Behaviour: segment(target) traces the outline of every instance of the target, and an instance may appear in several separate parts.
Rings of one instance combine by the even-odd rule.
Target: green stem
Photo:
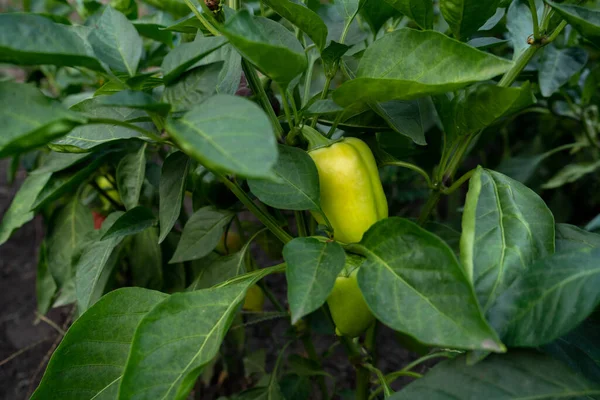
[[[560,23],[551,35],[545,39],[543,39],[543,45],[553,42],[567,25],[569,23],[565,20],[562,20]]]
[[[538,17],[537,10],[535,3],[535,0],[529,0],[529,5],[532,15],[533,22],[534,38],[536,41],[540,39],[540,34]]]
[[[307,332],[302,335],[301,339],[303,343],[305,349],[310,359],[319,365],[321,365],[320,359],[316,351],[314,344],[310,335],[310,332]],[[317,380],[321,393],[323,400],[329,399],[329,395],[324,375],[318,375]]]
[[[499,87],[510,87],[514,82],[522,71],[540,48],[540,44],[533,44],[528,47],[519,57],[512,67],[502,78],[498,84]]]
[[[237,183],[233,182],[223,175],[217,172],[213,171],[212,172],[221,179],[224,183],[253,214],[281,241],[285,244],[293,239],[291,235],[290,235],[282,229],[274,218],[257,206],[249,196]]]
[[[297,224],[298,234],[301,238],[307,236],[307,232],[305,218],[303,211],[294,211],[296,222]]]
[[[553,12],[552,8],[548,4],[544,4],[544,9],[542,17],[542,20],[540,24],[540,31],[545,33],[549,25]]]
[[[325,147],[331,145],[332,141],[327,138],[313,128],[305,125],[301,128],[301,132],[303,136],[309,143],[308,150],[310,151],[320,147]]]
[[[475,169],[473,169],[466,173],[449,187],[450,188],[443,189],[441,190],[443,194],[448,195],[452,193],[457,189],[460,187],[472,176],[475,171]]]
[[[369,396],[370,381],[370,373],[368,369],[362,366],[358,366],[356,370],[356,393],[355,400],[368,400]]]
[[[406,375],[403,374],[412,370],[412,369],[426,361],[437,358],[450,358],[454,357],[457,353],[449,352],[440,352],[436,353],[430,354],[423,356],[416,360],[410,363],[399,371],[391,373],[386,376],[386,380],[390,383],[398,377]]]
[[[396,166],[406,168],[416,172],[421,175],[423,176],[426,181],[429,188],[433,188],[434,187],[432,183],[431,179],[426,171],[415,165],[410,163],[399,161],[393,161],[389,162],[386,162],[380,165],[383,166]]]
[[[393,393],[393,392],[386,380],[382,372],[371,364],[365,364],[365,366],[368,370],[377,375],[378,379],[380,382],[381,388],[383,389],[384,393],[384,397],[386,398],[390,397]],[[370,398],[374,395],[372,395],[368,398]]]
[[[418,222],[421,226],[425,223],[433,211],[436,207],[441,197],[441,192],[437,190],[431,192],[431,194],[428,199],[424,207],[421,212]]]
[[[336,118],[335,119],[328,132],[326,136],[328,139],[332,139],[331,138],[335,132],[339,124],[344,116],[344,112],[340,112]]]
[[[221,34],[213,25],[209,23],[207,19],[202,15],[190,0],[183,0],[186,4],[200,21],[207,30],[214,36],[220,36]],[[202,2],[204,1],[202,0],[198,0]]]
[[[257,97],[260,104],[263,109],[267,114],[273,126],[277,140],[281,139],[284,132],[272,107],[255,69],[246,59],[242,59],[242,67],[249,85],[252,91]]]
[[[335,75],[336,74],[331,74],[334,76],[326,76],[326,81],[320,97],[321,100],[325,100],[327,97],[328,93],[332,80]],[[316,125],[319,117],[319,113],[313,117],[313,119],[311,123],[311,127],[314,128]]]
[[[314,65],[317,59],[317,58],[313,56],[309,56],[309,61],[307,70],[305,76],[304,91],[302,101],[302,107],[304,107],[308,102],[310,98],[310,92],[313,75],[314,69]]]
[[[292,117],[289,104],[287,95],[286,95],[284,90],[281,91],[282,102],[287,121],[290,128],[290,130],[294,127],[296,122]]]

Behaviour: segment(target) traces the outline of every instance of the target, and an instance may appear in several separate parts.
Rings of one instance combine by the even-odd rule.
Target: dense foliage
[[[291,399],[340,398],[344,383],[321,368],[329,352],[317,353],[312,340],[336,332],[356,372],[354,399],[520,399],[597,398],[600,394],[600,236],[600,103],[600,1],[517,0],[258,0],[111,0],[26,0],[13,11],[0,14],[0,158],[11,159],[9,175],[26,168],[28,175],[0,221],[0,245],[37,214],[43,216],[47,230],[39,255],[37,278],[38,312],[71,304],[77,317],[54,353],[33,399],[185,399],[215,383],[215,371],[228,399]],[[283,343],[303,343],[307,353],[293,356],[286,344],[266,373],[264,356],[244,346],[243,326],[276,318],[288,321]],[[375,339],[381,323],[400,333],[398,345],[422,352],[422,357],[399,371],[379,370]],[[285,273],[287,301],[275,296],[264,278]],[[429,359],[444,359],[422,376],[413,369]],[[400,376],[414,379],[405,387],[391,386]]]

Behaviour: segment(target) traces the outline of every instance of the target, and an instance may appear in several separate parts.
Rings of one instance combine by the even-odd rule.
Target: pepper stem
[[[313,150],[320,147],[325,147],[331,145],[333,142],[321,134],[316,130],[310,126],[304,125],[301,129],[301,133],[308,142],[309,143],[308,150]]]

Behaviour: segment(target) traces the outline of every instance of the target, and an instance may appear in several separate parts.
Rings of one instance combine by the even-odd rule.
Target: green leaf
[[[228,41],[222,36],[217,37],[200,37],[194,41],[189,43],[184,43],[169,52],[165,57],[162,63],[161,68],[164,74],[163,78],[166,84],[170,84],[183,73],[199,61],[211,53],[225,45]]]
[[[534,192],[522,184],[499,173],[478,167],[475,174],[471,177],[462,222],[463,232],[461,238],[461,260],[467,274],[474,284],[482,309],[487,310],[492,307],[498,297],[535,261],[554,253],[554,220],[553,215],[541,198]]]
[[[271,178],[273,174],[272,168],[277,159],[277,148],[272,126],[266,114],[255,104],[249,100],[239,97],[227,95],[216,95],[194,107],[180,119],[171,118],[167,122],[167,130],[183,151],[199,161],[203,165],[211,169],[233,173],[250,178]]]
[[[184,16],[190,13],[190,10],[186,4],[184,0],[143,0],[143,2],[148,4],[160,10],[163,10],[177,17]],[[198,18],[194,17],[196,20]]]
[[[133,285],[158,290],[162,288],[163,284],[162,259],[162,253],[160,245],[158,243],[158,228],[149,228],[133,236],[131,246],[131,252],[129,256]]]
[[[474,134],[490,126],[502,118],[509,116],[535,103],[536,100],[532,92],[530,83],[526,82],[523,86],[506,88],[487,83],[476,84],[464,90],[459,91],[449,103],[446,110],[439,114],[447,133],[452,137]],[[436,106],[440,106],[439,102],[447,98],[443,95],[436,98]]]
[[[507,345],[519,347],[532,347],[547,344],[577,327],[600,303],[600,293],[597,289],[600,285],[600,248],[584,248],[579,250],[563,253],[557,253],[539,261],[530,267],[516,279],[512,285],[500,296],[487,315],[490,321]]]
[[[479,38],[474,38],[467,42],[467,44],[473,47],[477,48],[481,50],[486,50],[498,46],[508,43],[508,40],[499,39],[494,37],[481,37]]]
[[[99,167],[105,163],[111,152],[105,152],[99,154],[90,162],[83,167],[76,166],[53,174],[35,200],[32,209],[38,211],[47,205],[63,196],[65,193],[74,193],[80,185],[89,179],[97,171]]]
[[[338,70],[340,60],[346,53],[351,47],[347,45],[336,42],[332,40],[328,46],[323,50],[321,54],[321,58],[325,72],[326,76],[335,76]],[[334,104],[331,100],[317,100],[317,102],[330,102]]]
[[[47,239],[48,262],[50,272],[60,290],[73,279],[75,275],[75,271],[72,261],[74,256],[85,241],[87,235],[94,230],[94,223],[91,210],[82,205],[78,197],[75,196],[61,209],[53,216]]]
[[[376,223],[365,234],[356,250],[367,258],[358,273],[359,286],[369,307],[378,319],[395,330],[405,333],[424,343],[436,346],[466,349],[478,349],[502,352],[504,347],[483,317],[472,285],[451,249],[439,238],[406,219],[393,217]]]
[[[223,33],[234,47],[247,59],[257,66],[263,73],[271,78],[285,89],[292,80],[303,72],[307,66],[307,59],[302,46],[291,32],[278,23],[267,18],[251,16],[247,10],[240,11],[225,24]]]
[[[514,50],[513,59],[515,60],[530,46],[527,42],[529,37],[533,34],[533,29],[532,14],[529,5],[529,0],[514,0],[509,7],[506,18],[506,25],[509,32],[509,36],[512,42]],[[544,4],[542,0],[535,0],[538,17],[538,22],[542,20],[544,8]]]
[[[162,293],[140,288],[123,288],[112,292],[103,297],[72,325],[58,347],[54,352],[39,386],[33,395],[32,400],[92,398],[101,399],[117,399],[118,389],[136,328],[146,313],[168,296]]]
[[[558,49],[552,43],[548,46],[544,47],[540,62],[539,75],[539,83],[541,92],[544,97],[549,97],[556,92],[576,74],[580,72],[586,64],[588,59],[588,54],[583,48],[571,47],[563,49]]]
[[[47,249],[46,243],[44,240],[41,244],[39,249],[38,260],[36,275],[36,290],[37,312],[43,315],[47,313],[51,306],[53,298],[57,290],[57,286],[48,268]]]
[[[334,2],[333,7],[346,24],[353,18],[360,8],[361,4],[365,0],[339,0]]]
[[[600,345],[597,339],[600,334],[600,325],[597,320],[590,318],[582,323],[580,326],[566,335],[543,347],[543,350],[569,366],[570,368],[594,382],[600,382]]]
[[[102,123],[100,124],[92,124],[77,127],[64,137],[55,141],[51,145],[52,148],[62,152],[88,152],[98,146],[114,141],[139,138],[145,139],[144,135],[136,130],[126,127],[109,123]],[[71,110],[83,113],[86,117],[101,119],[110,119],[123,122],[128,122],[141,128],[154,132],[156,128],[151,122],[134,122],[138,119],[147,119],[148,117],[144,111],[121,107],[117,107],[99,106],[102,97],[98,96],[78,103],[71,108]]]
[[[475,33],[485,24],[487,20],[495,14],[501,0],[490,0],[486,1],[470,0],[440,0],[440,10],[444,18],[448,23],[453,33],[455,38],[463,40],[470,38]]]
[[[46,97],[37,89],[30,85],[10,82],[0,82],[0,122],[3,127],[3,133],[0,137],[0,158],[22,153],[43,145],[69,132],[76,126],[86,122],[86,117],[66,109],[58,102]]]
[[[343,248],[336,242],[324,242],[314,238],[296,238],[284,246],[283,255],[287,264],[286,277],[288,284],[288,301],[292,317],[292,325],[306,315],[314,311],[324,304],[333,288],[337,277],[344,267],[346,257]]]
[[[588,7],[584,7],[568,4],[557,4],[559,3],[545,0],[549,4],[582,35],[597,45],[600,44],[600,10]]]
[[[410,138],[418,145],[427,145],[425,137],[421,112],[421,102],[417,100],[403,101],[405,100],[392,100],[386,102],[370,104],[373,110],[385,120],[394,131]]]
[[[575,226],[567,224],[556,224],[556,252],[564,252],[584,248],[600,248],[600,234],[585,231]]]
[[[556,175],[552,177],[549,181],[542,185],[542,188],[547,189],[556,189],[566,184],[575,182],[582,178],[586,175],[594,172],[600,169],[600,161],[595,162],[570,164],[561,169]]]
[[[325,47],[328,33],[327,27],[319,15],[302,4],[287,0],[264,0],[263,2],[284,18],[288,20],[302,31],[307,34],[316,45],[320,51]]]
[[[134,235],[143,231],[151,227],[156,224],[156,218],[151,210],[142,206],[138,206],[129,210],[121,215],[104,234],[101,238],[102,241],[112,239],[122,239],[127,236]]]
[[[384,0],[389,4],[405,15],[413,20],[417,25],[423,29],[429,30],[433,29],[433,20],[434,12],[432,0]]]
[[[199,269],[198,275],[190,286],[185,290],[191,291],[210,288],[218,284],[225,282],[234,277],[244,274],[246,271],[245,262],[245,258],[248,248],[246,245],[243,249],[235,253],[224,256],[218,256],[214,252],[198,260],[193,261],[193,266]]]
[[[23,13],[2,13],[0,17],[0,62],[21,65],[43,65],[48,64],[60,66],[81,66],[97,71],[104,71],[101,65],[97,60],[91,47],[83,35],[78,34],[80,28],[56,23],[42,16]]]
[[[83,249],[80,257],[75,267],[76,275],[75,284],[78,310],[80,314],[84,312],[99,299],[102,295],[109,276],[117,261],[118,251],[115,250],[122,240],[122,237],[117,237],[105,240],[100,239],[105,233],[123,213],[121,212],[114,212],[107,217],[99,231],[94,231]]]
[[[401,17],[400,12],[385,1],[377,0],[365,0],[360,10],[360,15],[369,25],[376,35],[379,31],[390,18],[394,18]]]
[[[132,21],[133,25],[140,35],[154,40],[165,44],[168,46],[172,47],[173,43],[173,34],[169,31],[165,30],[165,26],[161,24],[143,20],[138,20],[136,21]]]
[[[158,102],[150,95],[146,93],[137,91],[124,90],[109,96],[99,96],[96,104],[104,106],[128,108],[142,110],[152,113],[156,113],[160,115],[166,116],[171,108],[171,104],[162,103]]]
[[[173,106],[173,111],[188,111],[194,106],[199,104],[210,97],[214,95],[217,90],[217,83],[223,67],[223,63],[218,62],[197,67],[187,72],[178,80],[164,89],[163,96],[164,100]]]
[[[506,72],[512,66],[511,62],[473,48],[434,31],[418,31],[410,29],[401,29],[384,36],[367,48],[361,60],[357,73],[357,78],[344,83],[333,94],[333,99],[339,104],[345,106],[361,101],[378,102],[393,100],[406,100],[456,90],[475,82],[492,78]]]
[[[144,317],[136,330],[124,375],[120,386],[119,397],[125,399],[141,398],[154,399],[185,399],[192,388],[203,366],[210,362],[218,352],[221,344],[236,312],[237,312],[249,286],[254,283],[251,279],[239,283],[217,288],[174,294],[157,306]],[[157,371],[169,371],[169,373],[157,373]]]
[[[31,209],[37,196],[42,190],[52,175],[51,173],[32,173],[26,178],[13,199],[11,204],[2,217],[0,224],[0,245],[4,244],[10,237],[14,231],[33,219],[35,214]]]
[[[320,194],[318,172],[313,160],[305,151],[292,147],[279,145],[279,157],[273,169],[274,175],[278,178],[278,182],[263,180],[248,179],[248,183],[251,190],[261,201],[272,207],[288,210],[320,210]]]
[[[41,173],[52,172],[50,173],[58,172],[73,166],[80,163],[85,159],[89,158],[91,154],[81,153],[67,153],[51,152],[43,159],[43,165],[36,169],[34,173]]]
[[[587,381],[575,373],[563,364],[545,355],[531,351],[515,350],[506,355],[493,355],[474,366],[468,366],[465,355],[439,363],[424,377],[415,381],[390,397],[389,400],[411,400],[416,399],[439,400],[462,399],[496,399],[494,400],[581,398],[581,396],[600,394],[598,386]]]
[[[135,76],[142,53],[143,47],[143,42],[137,31],[133,25],[123,14],[107,5],[99,18],[95,20],[93,28],[88,38],[98,58],[108,65],[112,69],[118,72],[126,72],[131,76]]]
[[[193,260],[201,258],[207,255],[216,248],[227,226],[233,217],[233,213],[226,211],[217,209],[211,206],[207,206],[200,209],[192,215],[184,227],[183,232],[175,253],[169,263],[174,263]]]
[[[147,144],[143,144],[137,151],[126,154],[121,160],[118,165],[116,173],[116,182],[120,198],[127,210],[131,210],[138,205],[140,195],[145,177],[146,167],[146,158],[145,153]]]
[[[175,224],[180,214],[186,186],[186,179],[188,174],[190,163],[190,159],[183,152],[174,152],[167,157],[163,164],[160,178],[159,189],[159,216],[160,230],[159,243],[163,242]]]

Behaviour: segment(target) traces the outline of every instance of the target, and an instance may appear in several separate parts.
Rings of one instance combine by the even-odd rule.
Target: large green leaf
[[[461,260],[467,274],[473,282],[482,308],[487,311],[502,293],[534,262],[554,252],[554,219],[552,213],[537,194],[522,184],[499,173],[479,167],[471,178],[463,215],[461,243]]]
[[[460,91],[450,100],[446,94],[436,97],[435,102],[446,133],[453,137],[474,134],[486,128],[502,118],[513,114],[524,108],[534,104],[536,100],[531,90],[531,85],[527,81],[523,86],[506,88],[487,83],[477,84]]]
[[[432,0],[385,0],[385,1],[403,14],[415,21],[416,24],[423,29],[433,29],[433,18],[434,12]]]
[[[142,187],[145,178],[146,166],[146,158],[145,153],[147,144],[143,144],[137,151],[129,153],[122,158],[118,165],[116,173],[116,179],[118,191],[122,202],[128,210],[132,209],[138,205]]]
[[[481,28],[485,24],[487,20],[495,14],[501,0],[490,0],[486,1],[474,0],[440,0],[440,9],[443,16],[448,23],[454,35],[457,39],[464,40],[469,38]]]
[[[384,1],[378,0],[365,0],[360,10],[360,15],[370,26],[374,33],[378,33],[385,23],[392,18],[396,18],[401,16],[399,11],[390,4]]]
[[[247,10],[242,10],[226,22],[223,33],[234,47],[247,59],[257,66],[262,72],[271,78],[285,89],[291,81],[305,70],[307,66],[307,59],[304,51],[300,43],[293,34],[277,22],[264,18],[251,16]]]
[[[186,186],[186,182],[190,164],[190,159],[183,152],[174,152],[168,156],[163,164],[159,185],[159,214],[160,230],[159,243],[163,242],[175,224],[180,215],[183,200]]]
[[[207,206],[200,209],[193,214],[187,222],[185,226],[179,243],[170,263],[174,263],[193,260],[201,258],[207,255],[214,250],[222,237],[226,227],[234,216],[231,212],[217,209],[211,206]]]
[[[68,282],[74,278],[75,274],[72,264],[72,259],[85,239],[88,234],[94,230],[94,224],[91,211],[86,207],[82,205],[79,199],[75,196],[53,217],[47,240],[49,270],[54,279],[57,284],[59,289],[63,288]]]
[[[162,288],[163,283],[162,260],[162,253],[160,245],[158,243],[158,232],[157,228],[149,228],[133,236],[131,246],[131,251],[129,257],[131,269],[132,281],[135,286],[145,287],[158,290]]]
[[[292,317],[292,325],[303,317],[323,305],[334,286],[337,277],[344,267],[346,257],[343,248],[336,242],[326,242],[313,238],[296,238],[284,246],[283,255],[287,264],[286,275],[288,286],[288,300]]]
[[[328,31],[327,27],[321,18],[314,12],[305,6],[292,0],[264,0],[263,2],[300,29],[309,36],[320,50],[321,50],[325,47]]]
[[[85,398],[102,400],[117,399],[118,389],[136,328],[146,313],[166,298],[166,294],[140,288],[123,288],[107,294],[78,319],[70,328],[58,347],[54,352],[39,386],[33,395],[32,400],[73,400]]]
[[[424,343],[444,347],[504,351],[504,347],[483,317],[470,281],[451,250],[441,239],[407,220],[394,217],[379,222],[366,232],[360,244],[356,245],[356,250],[367,257],[358,274],[359,285],[369,307],[380,321],[396,330],[406,333]]]
[[[156,218],[151,210],[142,206],[138,206],[122,214],[102,236],[100,240],[106,240],[116,238],[121,239],[127,236],[134,235],[147,229],[156,224]]]
[[[196,67],[182,75],[179,79],[166,87],[163,93],[163,99],[173,106],[173,111],[188,111],[194,106],[199,104],[213,95],[217,90],[218,80],[222,70],[224,69],[223,63],[219,62]]]
[[[143,41],[134,26],[123,14],[107,5],[99,18],[94,21],[94,25],[88,37],[96,55],[112,69],[118,72],[125,72],[132,76],[136,73],[143,49]]]
[[[570,4],[559,4],[555,2],[547,1],[554,9],[576,29],[584,36],[597,45],[600,44],[600,10],[588,7],[583,7]]]
[[[78,312],[83,313],[101,297],[110,274],[117,260],[118,252],[114,250],[121,243],[122,237],[118,237],[105,240],[100,239],[106,232],[123,213],[121,212],[114,212],[107,217],[100,230],[92,232],[87,238],[75,268],[76,274],[75,283]]]
[[[565,363],[571,368],[594,382],[600,382],[600,344],[597,339],[600,335],[600,324],[597,318],[591,317],[582,323],[579,327],[551,343],[543,347],[544,351]]]
[[[571,47],[563,49],[559,49],[555,46],[551,44],[548,46],[544,47],[540,62],[539,75],[539,83],[541,92],[544,97],[549,97],[565,84],[576,74],[582,70],[586,64],[588,59],[588,54],[584,49],[576,47]]]
[[[155,113],[161,115],[166,115],[169,111],[171,106],[165,103],[161,103],[157,101],[150,95],[144,92],[128,90],[123,90],[109,96],[102,96],[98,97],[98,104],[104,106],[129,108],[143,110],[147,111],[149,113]]]
[[[600,234],[589,232],[572,225],[566,224],[556,224],[556,252],[562,252],[584,248],[600,248]]]
[[[193,261],[192,266],[199,269],[198,274],[190,286],[185,290],[192,291],[202,289],[207,289],[224,282],[230,279],[246,272],[245,258],[249,246],[245,246],[243,249],[233,254],[223,256],[219,256],[214,252],[203,258]]]
[[[521,347],[531,347],[547,344],[577,327],[600,303],[600,262],[600,248],[585,248],[573,251],[555,254],[539,261],[518,277],[514,282],[496,301],[495,305],[488,312],[489,321],[497,330],[507,345]]]
[[[169,52],[165,57],[162,63],[161,68],[164,74],[163,78],[166,84],[169,84],[180,76],[180,75],[206,56],[226,44],[227,40],[222,36],[217,37],[200,37],[194,41],[189,43],[184,43]]]
[[[108,122],[91,124],[77,127],[64,137],[53,142],[50,146],[58,151],[73,152],[88,152],[96,147],[113,141],[137,138],[144,139],[144,135],[138,131],[127,127],[113,124]],[[142,110],[138,110],[130,108],[101,106],[102,101],[100,96],[82,101],[73,106],[70,110],[80,112],[87,117],[102,120],[114,120],[122,122],[129,122],[141,128],[151,131],[155,131],[154,125],[149,122],[135,122],[136,119],[148,118],[146,113]]]
[[[182,150],[209,168],[232,173],[251,178],[269,178],[273,176],[272,167],[277,159],[277,148],[272,126],[266,114],[254,103],[244,98],[226,95],[216,95],[197,105],[179,119],[172,118],[168,120],[166,128]]]
[[[289,210],[320,210],[320,196],[318,172],[312,159],[305,151],[292,147],[279,145],[279,157],[273,169],[275,175],[279,178],[278,182],[250,179],[248,183],[252,192],[263,202],[268,205],[277,208]]]
[[[254,283],[251,279],[220,288],[173,294],[157,306],[142,319],[136,331],[127,364],[119,390],[119,398],[136,399],[185,399],[192,388],[202,368],[217,355],[221,344],[236,312],[237,312],[249,286]]]
[[[506,355],[493,355],[474,366],[468,366],[465,355],[438,364],[424,377],[415,381],[390,397],[389,400],[412,400],[416,399],[439,400],[471,400],[488,399],[501,400],[534,399],[574,399],[589,395],[600,394],[600,388],[576,374],[563,364],[549,357],[536,352],[515,350]]]
[[[427,145],[423,125],[422,104],[422,100],[412,100],[408,101],[402,100],[393,100],[385,102],[370,105],[374,111],[386,121],[393,130],[412,139],[416,144],[423,145]]]
[[[69,132],[76,126],[86,122],[86,118],[82,115],[66,109],[58,102],[46,97],[37,89],[30,85],[7,82],[0,82],[0,122],[3,128],[3,133],[0,137],[0,158],[25,152],[45,144]]]
[[[406,100],[459,89],[471,83],[492,78],[505,72],[511,67],[512,63],[506,60],[481,51],[434,31],[418,31],[410,29],[401,29],[384,36],[367,48],[360,62],[356,78],[345,83],[333,93],[333,98],[337,103],[345,106],[362,101],[379,102],[397,99]]]
[[[52,174],[48,172],[44,173],[32,173],[26,178],[13,200],[10,206],[2,216],[0,224],[0,246],[7,241],[14,231],[33,219],[35,214],[31,209],[37,196],[42,190],[50,178]]]
[[[2,13],[0,17],[0,62],[21,65],[40,65],[49,64],[61,66],[80,66],[99,71],[103,70],[90,45],[78,32],[79,28],[54,22],[44,16],[22,13]]]

